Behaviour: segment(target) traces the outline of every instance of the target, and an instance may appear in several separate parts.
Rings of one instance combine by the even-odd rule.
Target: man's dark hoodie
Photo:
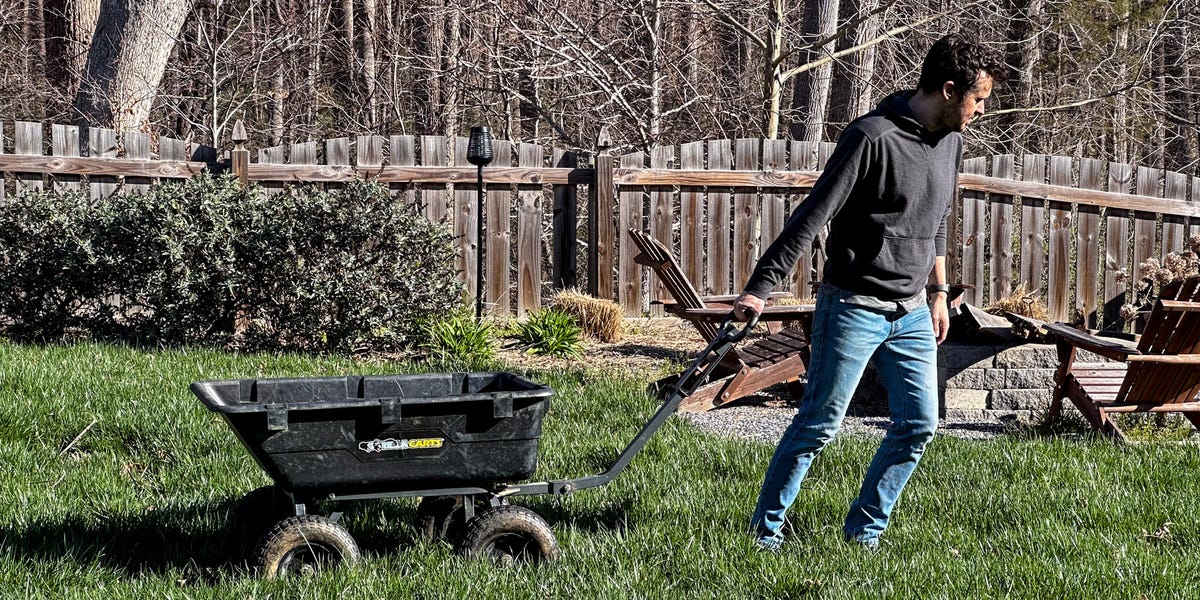
[[[800,255],[808,248],[821,228],[830,223],[823,280],[843,290],[888,301],[909,300],[921,294],[937,257],[946,254],[946,220],[957,191],[957,175],[962,153],[962,135],[949,129],[931,133],[917,121],[907,103],[913,91],[891,94],[874,110],[851,123],[843,133],[810,195],[793,212],[781,233],[762,256],[746,286],[746,291],[765,300],[773,287],[790,273]]]

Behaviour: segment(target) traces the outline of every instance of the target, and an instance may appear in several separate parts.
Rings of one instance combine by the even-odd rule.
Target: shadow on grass
[[[230,503],[215,503],[162,508],[141,515],[119,516],[108,519],[70,515],[57,520],[33,520],[23,527],[8,526],[0,527],[0,552],[18,561],[34,561],[57,565],[65,562],[81,565],[96,565],[135,577],[162,573],[169,570],[182,569],[211,582],[235,569],[229,550],[233,545],[221,528],[205,527],[205,523],[223,523]]]

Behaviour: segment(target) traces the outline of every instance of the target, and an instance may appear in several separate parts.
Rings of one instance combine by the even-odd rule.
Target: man
[[[937,426],[937,347],[945,338],[949,325],[945,266],[946,220],[957,193],[957,173],[962,153],[962,130],[982,113],[994,85],[1007,76],[1001,56],[959,34],[950,34],[935,42],[924,60],[917,90],[896,93],[847,127],[809,197],[792,214],[782,232],[762,256],[733,310],[742,319],[748,310],[761,312],[771,289],[790,273],[798,257],[827,223],[831,226],[826,243],[827,258],[811,333],[811,360],[800,410],[780,440],[769,466],[751,523],[759,548],[777,552],[782,542],[785,513],[794,500],[813,459],[838,431],[856,386],[872,356],[888,394],[892,423],[867,471],[859,494],[846,516],[843,532],[847,540],[875,550],[894,506]]]

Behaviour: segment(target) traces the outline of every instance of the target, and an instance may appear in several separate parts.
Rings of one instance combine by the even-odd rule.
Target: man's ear
[[[958,92],[958,91],[953,81],[947,81],[943,83],[941,91],[945,100],[951,100]]]

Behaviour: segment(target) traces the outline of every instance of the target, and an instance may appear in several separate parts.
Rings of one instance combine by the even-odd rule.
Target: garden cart
[[[542,420],[554,390],[512,373],[500,372],[205,381],[192,384],[191,389],[210,410],[221,414],[275,484],[246,494],[231,509],[232,534],[243,533],[258,540],[252,561],[265,577],[309,572],[359,558],[358,544],[339,522],[341,512],[328,510],[343,501],[418,496],[417,527],[422,536],[450,541],[461,555],[491,558],[500,562],[536,562],[557,557],[560,548],[548,524],[534,511],[508,503],[511,497],[536,494],[564,494],[604,485],[615,478],[691,392],[695,390],[758,320],[754,314],[741,329],[730,319],[673,386],[666,400],[606,472],[581,478],[520,483],[534,474]]]

